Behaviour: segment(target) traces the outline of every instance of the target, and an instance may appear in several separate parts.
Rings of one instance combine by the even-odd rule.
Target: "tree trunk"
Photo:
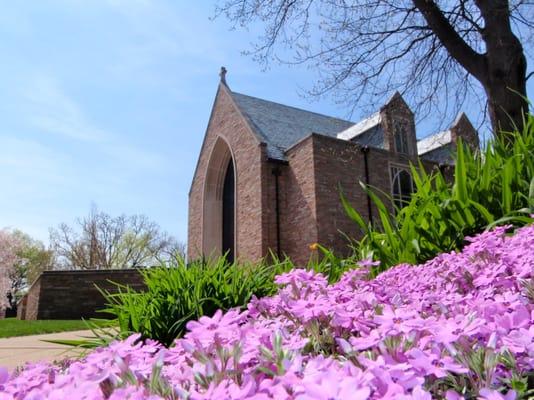
[[[498,135],[518,129],[522,130],[525,115],[528,111],[528,104],[526,98],[526,78],[527,64],[522,45],[511,29],[510,22],[509,6],[507,1],[497,0],[491,1],[477,0],[477,4],[481,10],[485,23],[485,27],[481,33],[486,44],[486,70],[480,80],[486,92],[488,100],[488,109],[493,131]]]
[[[429,26],[451,56],[482,84],[487,95],[490,120],[495,135],[508,136],[504,133],[522,129],[525,115],[528,111],[528,104],[526,98],[526,76],[527,64],[522,45],[511,29],[509,4],[507,0],[474,0],[480,11],[484,21],[484,26],[479,29],[486,47],[484,54],[479,53],[469,46],[448,21],[439,7],[433,0],[413,0],[413,4],[422,14]]]

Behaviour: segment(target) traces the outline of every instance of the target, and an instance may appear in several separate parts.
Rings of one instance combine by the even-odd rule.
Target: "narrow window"
[[[222,230],[222,253],[227,255],[227,259],[230,263],[234,263],[234,244],[235,246],[234,232],[235,186],[233,162],[231,158],[226,171],[223,190],[223,207]]]
[[[408,144],[408,136],[407,132],[406,123],[397,121],[394,126],[395,151],[399,153],[407,154],[409,153]]]
[[[407,205],[411,199],[411,195],[413,191],[413,185],[412,178],[410,173],[407,169],[394,166],[391,167],[392,191],[392,195],[394,204],[396,207],[396,209],[400,209]]]

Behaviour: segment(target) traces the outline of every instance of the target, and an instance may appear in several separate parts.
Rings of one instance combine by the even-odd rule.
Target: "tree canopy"
[[[46,249],[43,243],[18,230],[12,230],[4,229],[0,231],[0,308],[7,307],[13,307],[25,289],[33,283],[38,277],[42,271],[53,268],[53,253],[48,249]]]
[[[364,97],[377,101],[397,90],[410,100],[420,115],[438,112],[453,117],[465,104],[466,99],[481,99],[494,131],[507,130],[522,126],[524,114],[528,111],[526,84],[528,78],[526,50],[532,45],[532,29],[534,25],[534,2],[527,0],[476,0],[472,1],[388,0],[220,0],[217,10],[219,14],[224,14],[236,26],[245,27],[259,22],[265,29],[250,52],[257,60],[265,63],[274,60],[312,65],[319,70],[321,78],[309,91],[313,96],[334,92],[338,99],[355,108]]]
[[[184,255],[184,246],[171,236],[161,230],[159,226],[143,215],[122,215],[114,217],[93,207],[88,216],[78,219],[73,227],[63,223],[56,229],[50,229],[50,243],[57,257],[57,268],[66,269],[118,269],[151,266],[171,260],[178,255]]]

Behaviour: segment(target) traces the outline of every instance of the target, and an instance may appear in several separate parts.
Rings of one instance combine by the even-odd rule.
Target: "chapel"
[[[232,91],[226,82],[226,70],[222,67],[220,80],[189,193],[188,260],[226,255],[229,260],[256,261],[271,254],[281,257],[289,256],[296,265],[305,265],[310,257],[310,245],[318,243],[341,255],[348,252],[347,237],[358,239],[361,233],[355,223],[347,217],[340,200],[340,190],[366,220],[376,221],[379,214],[359,182],[363,182],[391,195],[392,201],[387,202],[392,211],[410,198],[413,188],[409,165],[420,160],[425,169],[440,168],[452,175],[452,156],[459,138],[475,149],[479,146],[478,134],[464,113],[460,114],[449,129],[417,140],[413,112],[399,93],[395,93],[377,112],[357,123],[308,111]]]

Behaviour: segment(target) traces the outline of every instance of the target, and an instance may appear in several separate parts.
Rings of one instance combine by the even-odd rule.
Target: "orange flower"
[[[317,243],[313,243],[309,246],[310,250],[315,251],[319,248],[319,244]]]

